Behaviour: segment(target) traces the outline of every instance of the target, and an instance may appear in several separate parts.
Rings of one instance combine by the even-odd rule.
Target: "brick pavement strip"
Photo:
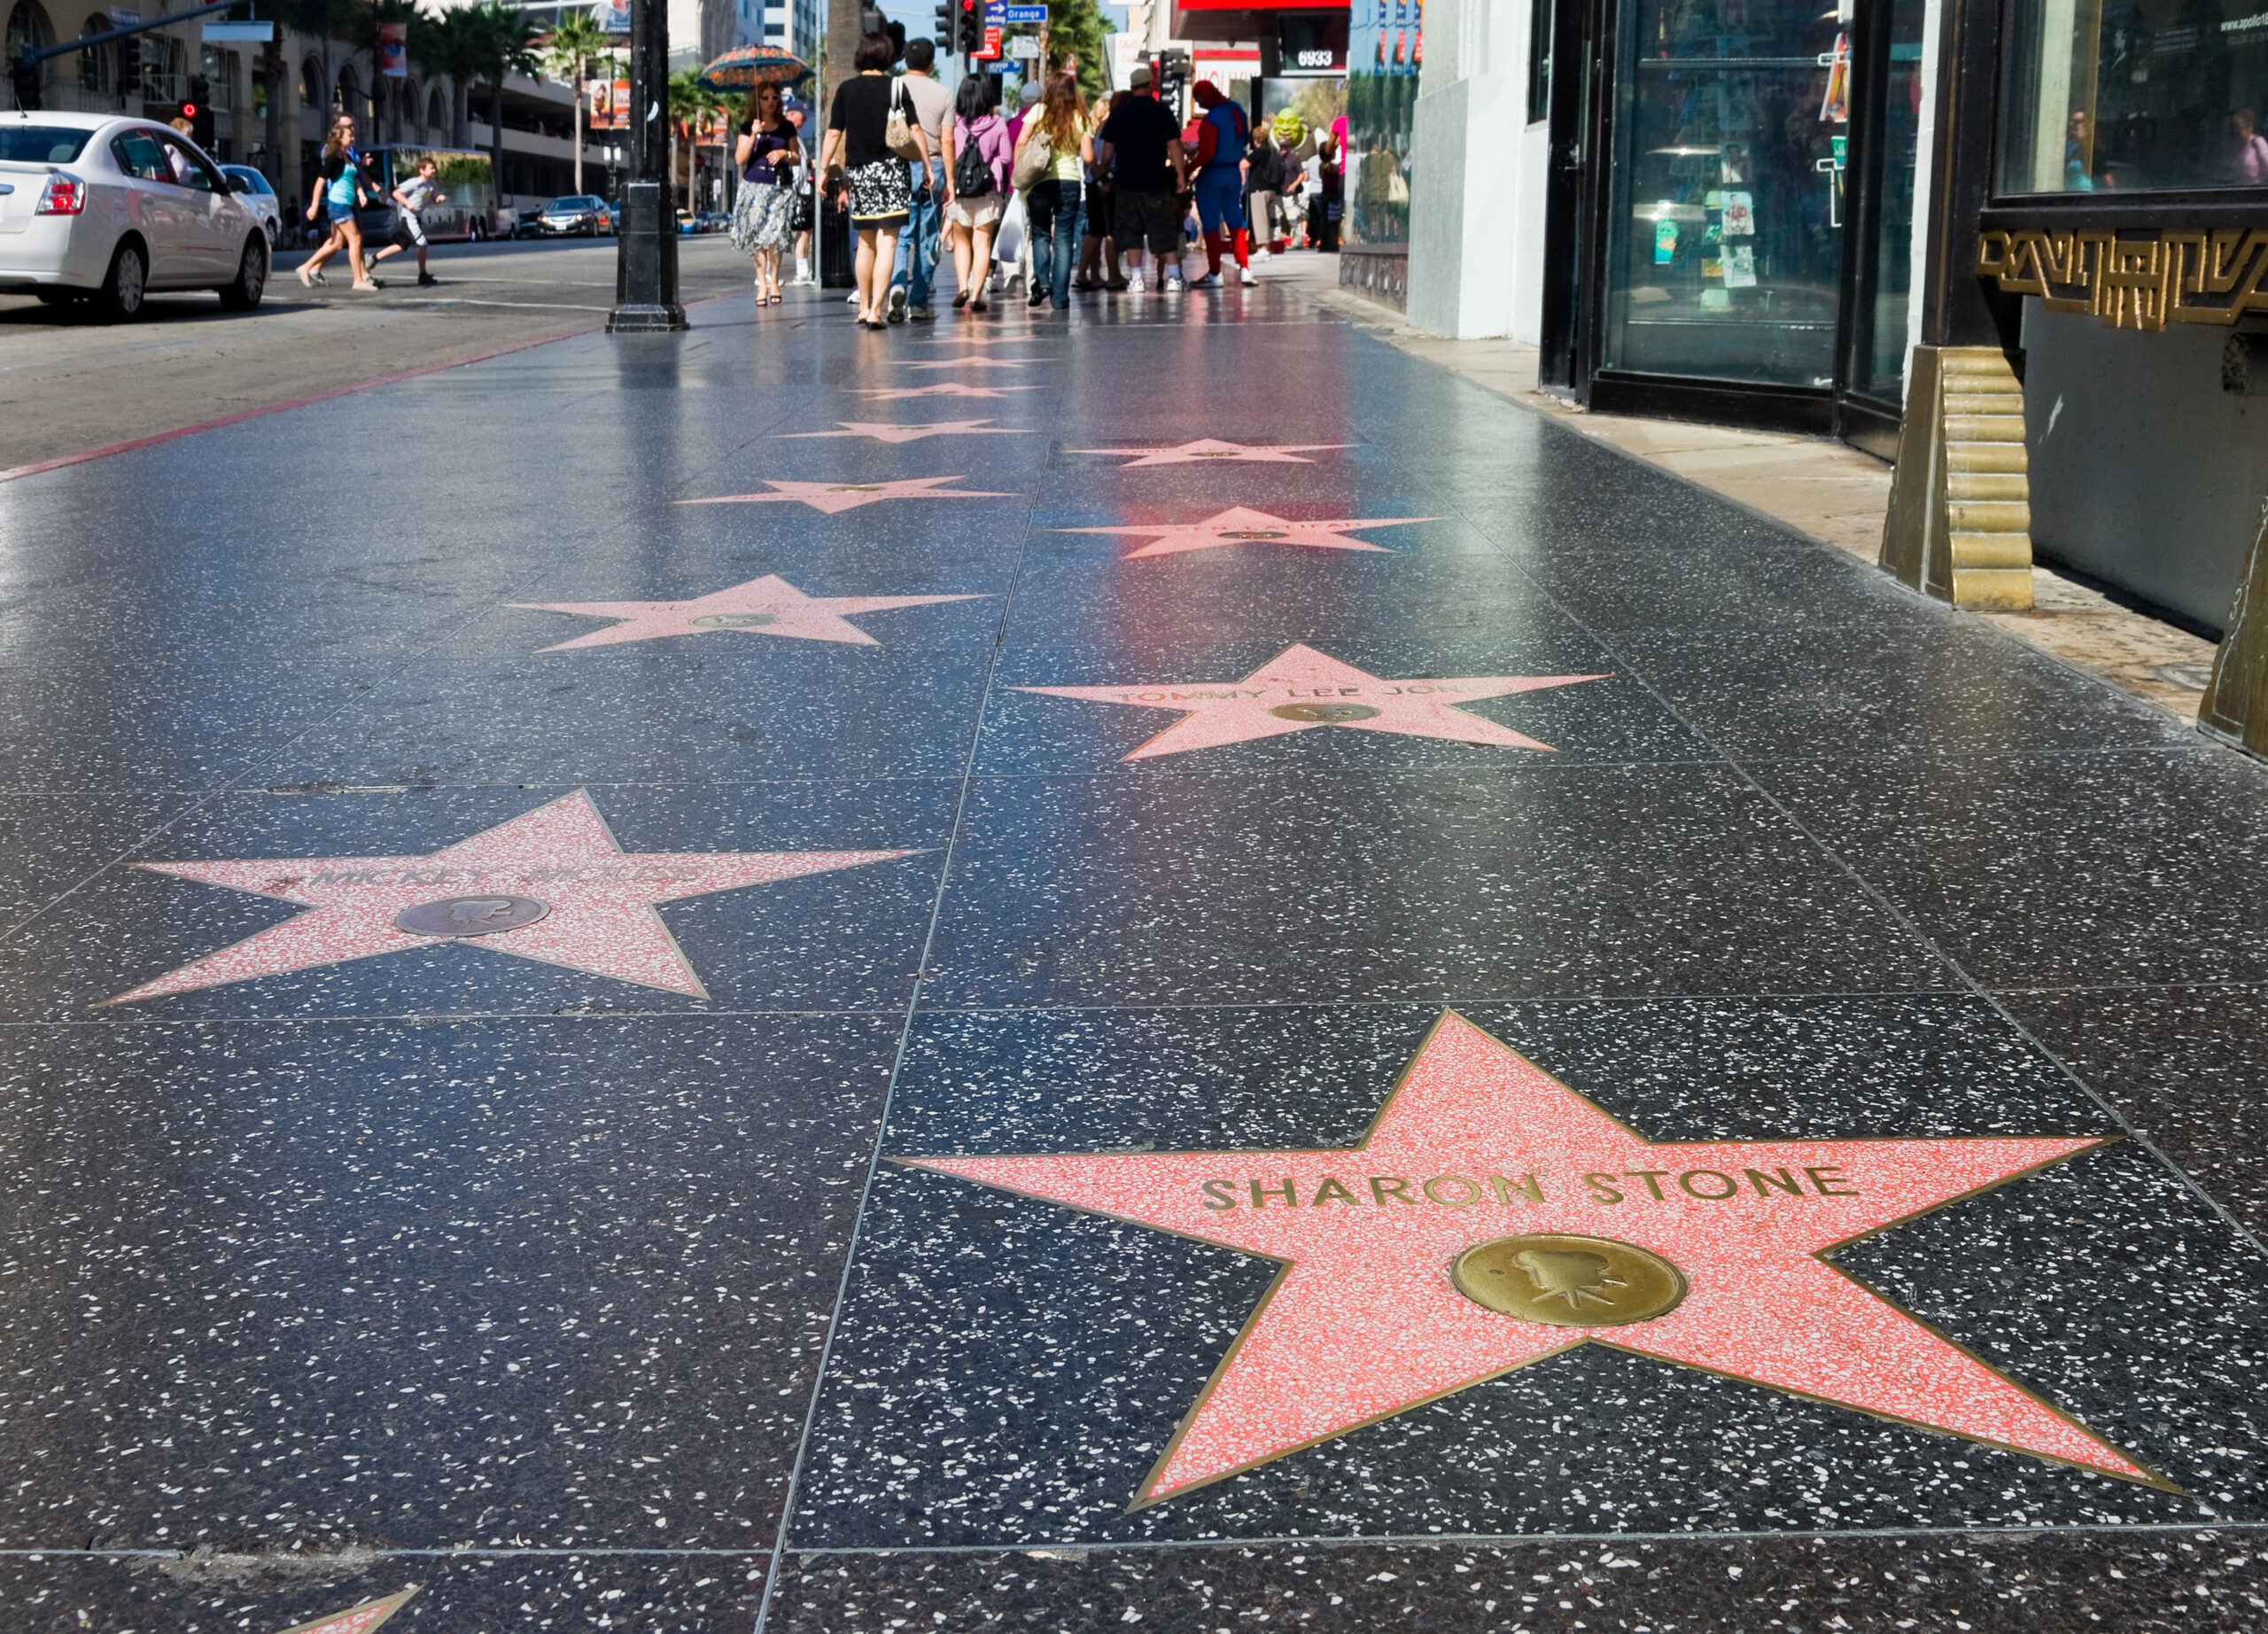
[[[27,297],[0,297],[0,392],[11,410],[0,422],[0,474],[429,368],[472,360],[506,348],[602,327],[612,300],[616,246],[610,239],[593,245],[534,243],[437,247],[431,258],[439,288],[418,289],[412,260],[396,257],[377,270],[388,287],[376,297],[351,293],[343,273],[328,287],[303,290],[293,273],[304,254],[284,253],[260,310],[246,316],[223,313],[209,292],[153,295],[141,321],[108,326],[48,307]],[[745,292],[748,263],[721,235],[681,240],[681,295],[688,302]]]

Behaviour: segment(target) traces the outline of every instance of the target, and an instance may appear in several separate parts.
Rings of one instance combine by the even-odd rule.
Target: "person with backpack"
[[[993,106],[993,80],[986,74],[964,76],[956,97],[954,113],[944,130],[947,225],[958,230],[952,246],[959,286],[953,307],[985,311],[994,232],[1004,213],[1014,148],[1006,123]]]

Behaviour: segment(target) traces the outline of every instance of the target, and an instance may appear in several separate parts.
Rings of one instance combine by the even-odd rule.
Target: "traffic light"
[[[19,58],[12,66],[11,74],[14,99],[18,108],[27,111],[40,111],[43,105],[39,66]]]
[[[984,12],[983,0],[954,0],[958,25],[953,50],[967,56],[983,50],[984,38]]]
[[[206,75],[198,74],[188,77],[186,98],[180,112],[190,121],[192,140],[208,153],[214,151],[215,141],[215,113],[210,103],[209,82]]]
[[[942,0],[936,9],[935,17],[934,41],[939,53],[951,54],[954,50],[953,0]]]

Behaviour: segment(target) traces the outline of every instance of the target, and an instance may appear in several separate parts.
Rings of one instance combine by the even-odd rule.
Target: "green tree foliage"
[[[615,43],[612,36],[598,27],[587,12],[563,12],[545,46],[545,59],[551,71],[568,82],[574,97],[574,186],[579,194],[585,191],[583,128],[585,82],[594,65],[611,56]]]
[[[534,78],[541,75],[541,58],[535,43],[540,29],[531,15],[504,0],[484,0],[478,7],[467,8],[474,17],[483,51],[482,75],[492,86],[492,160],[500,198],[506,189],[501,158],[502,111],[505,79],[514,72]]]
[[[1051,76],[1061,72],[1067,61],[1076,58],[1078,82],[1083,97],[1091,104],[1107,93],[1107,77],[1104,57],[1107,26],[1095,0],[1048,0],[1047,72]]]
[[[487,63],[487,47],[479,8],[449,8],[431,17],[421,13],[413,22],[408,40],[411,55],[427,73],[447,75],[452,85],[452,126],[449,137],[451,145],[462,146],[466,139],[470,85],[481,75]]]

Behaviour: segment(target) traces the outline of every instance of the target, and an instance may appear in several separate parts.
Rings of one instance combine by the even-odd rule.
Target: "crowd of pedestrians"
[[[1160,98],[1151,67],[1136,65],[1126,89],[1090,107],[1071,72],[1025,82],[1013,114],[998,106],[999,82],[987,74],[967,74],[951,92],[938,80],[934,43],[917,37],[904,46],[904,73],[893,74],[899,48],[880,32],[866,35],[828,106],[815,164],[801,141],[802,108],[767,85],[751,95],[734,149],[743,183],[734,212],[734,242],[754,260],[758,306],[778,304],[784,253],[796,244],[798,283],[810,280],[809,241],[816,198],[847,211],[854,243],[856,322],[866,329],[932,321],[939,262],[951,259],[955,309],[983,313],[998,297],[1066,312],[1074,292],[1173,293],[1260,281],[1253,268],[1295,243],[1336,250],[1341,129],[1310,131],[1295,112],[1255,128],[1246,110],[1208,81],[1192,89],[1197,113],[1184,127]],[[1204,268],[1192,276],[1184,260],[1200,249]]]

